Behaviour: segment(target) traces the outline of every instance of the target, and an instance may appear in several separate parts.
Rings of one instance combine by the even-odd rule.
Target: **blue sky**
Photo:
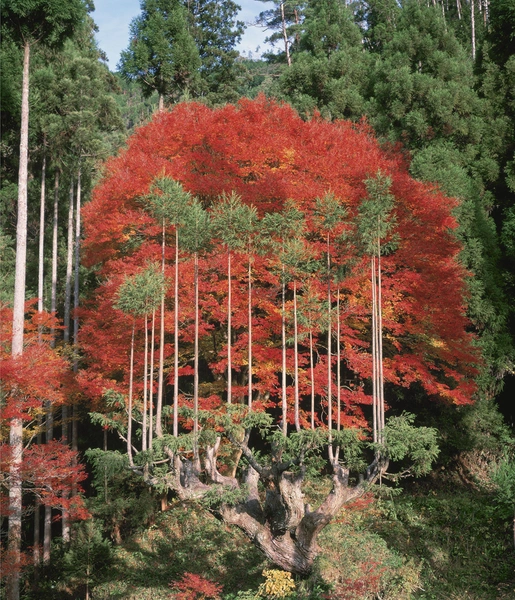
[[[109,61],[108,65],[111,70],[115,72],[121,51],[127,47],[128,41],[129,25],[132,19],[140,13],[140,0],[94,0],[95,8],[92,16],[99,29],[96,37],[100,48],[107,53]],[[261,46],[261,53],[264,48],[263,40],[266,36],[262,29],[251,24],[260,12],[268,8],[266,4],[258,0],[240,0],[236,2],[242,7],[238,18],[246,23],[247,28],[238,47],[241,53],[246,55],[250,51],[256,56],[257,47]]]

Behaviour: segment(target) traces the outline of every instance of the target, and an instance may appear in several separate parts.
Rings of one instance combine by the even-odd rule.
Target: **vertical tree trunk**
[[[147,450],[148,431],[147,428],[148,394],[148,349],[149,345],[148,326],[148,320],[146,312],[144,318],[144,327],[145,331],[144,334],[145,338],[144,345],[144,362],[143,385],[143,403],[142,426],[142,450],[143,452]]]
[[[248,403],[249,411],[252,407],[253,379],[252,374],[252,305],[252,267],[250,250],[249,249],[248,272]]]
[[[377,297],[378,332],[378,358],[379,406],[379,439],[380,443],[384,443],[385,411],[384,388],[383,359],[383,344],[382,321],[382,296],[381,265],[381,258],[380,243],[378,239],[378,274]]]
[[[471,30],[472,52],[472,56],[473,60],[475,60],[476,54],[476,43],[475,20],[475,0],[471,0]]]
[[[310,360],[310,369],[311,391],[311,429],[314,430],[315,428],[314,418],[315,410],[315,392],[314,369],[313,344],[313,338],[312,329],[310,323],[309,338]]]
[[[329,457],[332,463],[334,459],[332,443],[332,423],[333,419],[332,412],[332,305],[331,282],[331,270],[330,247],[330,238],[328,233],[327,238],[327,272],[328,282],[327,301],[328,321],[327,344],[327,392],[328,414],[329,446]]]
[[[73,271],[74,243],[75,239],[74,224],[74,188],[72,179],[70,184],[67,241],[67,257],[65,287],[64,320],[64,341],[65,345],[70,345],[71,305],[72,277]],[[61,410],[62,420],[62,443],[68,445],[69,407],[64,403]],[[65,544],[69,543],[70,539],[70,531],[69,518],[66,510],[62,510],[62,539]],[[63,494],[67,496],[69,492]]]
[[[130,357],[129,389],[128,406],[128,415],[127,438],[127,448],[129,463],[130,467],[134,465],[133,461],[132,446],[132,421],[133,385],[134,363],[134,353],[135,331],[135,320],[133,320],[132,332],[131,336]]]
[[[153,437],[153,429],[154,418],[153,409],[154,369],[154,359],[155,337],[155,323],[156,309],[153,307],[152,318],[151,341],[150,366],[150,375],[149,379],[150,381],[149,404],[149,449],[152,449]]]
[[[285,268],[283,263],[282,270],[282,308],[281,313],[282,323],[281,327],[282,335],[282,432],[285,437],[287,434],[287,407],[286,368],[286,327],[285,304],[286,285],[285,284]]]
[[[74,207],[74,199],[73,180],[70,185],[70,196],[68,216],[67,247],[67,260],[66,267],[65,290],[64,317],[64,340],[65,344],[68,344],[70,339],[70,322],[71,300],[71,288],[73,264],[73,257],[74,235],[73,229]]]
[[[294,279],[293,301],[294,305],[293,307],[294,317],[294,419],[296,431],[300,431],[299,388],[299,372],[298,349],[298,326],[297,303],[297,285]]]
[[[163,286],[161,298],[160,315],[160,336],[159,355],[158,378],[157,402],[156,411],[156,437],[163,437],[162,424],[162,410],[163,398],[164,376],[164,342],[165,326],[164,322],[165,300],[164,273],[165,275],[165,220],[163,217],[162,226],[162,242],[161,253],[162,255],[161,268],[163,279]],[[174,416],[174,425],[175,423],[175,414]]]
[[[46,170],[46,153],[44,149],[41,177],[40,215],[39,228],[39,242],[38,265],[38,312],[42,313],[44,305],[44,249],[45,227],[45,214]]]
[[[337,371],[337,430],[340,431],[341,427],[341,344],[340,339],[341,335],[340,314],[340,289],[339,286],[337,290],[336,309],[336,327]]]
[[[228,249],[228,302],[227,317],[228,321],[227,330],[228,339],[227,356],[227,403],[232,404],[232,284],[231,277],[232,279],[231,266],[231,253]]]
[[[27,227],[27,201],[28,155],[29,99],[29,80],[30,46],[27,41],[24,46],[20,143],[20,152],[18,186],[17,226],[14,301],[12,329],[12,356],[15,358],[23,354],[26,265]],[[8,530],[8,551],[14,563],[14,569],[7,578],[7,600],[18,600],[20,593],[20,577],[22,506],[22,488],[21,467],[23,456],[23,426],[22,419],[17,416],[10,420],[9,442],[11,451],[11,463],[9,469],[9,507]]]
[[[376,274],[375,257],[372,257],[371,262],[371,274],[372,296],[372,374],[373,396],[373,442],[378,443],[379,416],[378,403],[378,392],[377,353],[377,310],[376,287]]]
[[[289,49],[289,45],[287,33],[285,14],[284,7],[285,2],[281,2],[280,7],[281,12],[282,28],[283,38],[285,47],[285,51],[287,60],[287,63],[290,68],[291,65],[291,58]]]
[[[179,361],[178,363],[179,355],[179,231],[177,225],[176,227],[175,260],[174,298],[174,406],[173,411],[174,411],[173,434],[176,438],[178,435],[178,406],[179,384]]]
[[[193,444],[194,461],[198,460],[198,410],[199,388],[199,311],[199,305],[198,254],[196,251],[194,257],[194,303],[195,307],[194,326],[194,424],[193,435],[194,437]]]
[[[51,276],[51,305],[50,310],[53,315],[56,311],[57,293],[57,274],[58,252],[58,219],[59,197],[59,187],[60,175],[59,170],[56,169],[54,185],[54,203],[53,210],[52,233],[52,253]],[[52,348],[55,347],[55,329],[51,328],[51,344]]]
[[[45,506],[44,525],[43,555],[43,562],[46,566],[50,561],[51,555],[51,534],[52,510],[50,506]],[[51,402],[46,403],[46,443],[52,440],[54,435],[53,428],[53,414]]]
[[[76,209],[75,248],[74,285],[74,309],[73,324],[74,322],[73,337],[74,354],[73,369],[74,373],[78,372],[79,327],[78,310],[80,302],[79,285],[80,287],[80,248],[81,226],[81,169],[79,166],[77,178]],[[71,430],[72,450],[77,453],[78,447],[78,425],[77,404],[73,403],[72,407]],[[73,482],[71,492],[73,497],[77,494],[77,483]],[[73,466],[77,466],[76,454],[73,459]]]
[[[46,164],[46,141],[44,138],[43,145],[43,159],[41,177],[40,211],[39,230],[38,273],[38,312],[42,314],[44,307],[44,249],[45,227]],[[38,576],[38,570],[41,561],[40,548],[40,534],[41,504],[38,498],[35,499],[34,520],[33,561],[35,572],[35,582],[37,582]],[[38,424],[37,445],[42,443],[41,429],[42,423],[41,415],[38,415]],[[40,327],[39,339],[41,344],[42,332]]]

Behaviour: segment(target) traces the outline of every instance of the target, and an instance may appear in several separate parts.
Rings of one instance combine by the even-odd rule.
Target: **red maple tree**
[[[128,416],[126,403],[131,332],[135,323],[134,367],[135,413],[142,416],[143,367],[148,364],[144,319],[128,316],[116,308],[118,290],[125,280],[161,258],[162,223],[145,208],[145,200],[156,182],[168,178],[179,183],[209,212],[231,194],[253,208],[265,224],[252,246],[228,248],[227,242],[213,234],[200,252],[180,243],[176,301],[170,284],[165,301],[165,368],[169,373],[172,355],[179,357],[181,432],[193,431],[193,448],[204,438],[204,449],[189,456],[187,442],[169,442],[166,419],[156,428],[157,454],[171,465],[167,485],[182,497],[205,494],[209,486],[198,477],[239,490],[235,469],[243,453],[251,467],[245,476],[249,492],[236,509],[229,502],[217,507],[218,514],[245,530],[279,566],[301,572],[309,571],[316,551],[316,534],[343,504],[362,494],[365,486],[350,487],[338,436],[356,427],[366,428],[371,398],[368,385],[372,377],[370,260],[359,225],[364,204],[370,200],[370,181],[384,179],[393,202],[388,218],[391,226],[380,240],[381,280],[382,373],[388,386],[420,386],[429,396],[460,404],[472,402],[476,356],[466,317],[466,272],[460,264],[452,210],[456,203],[433,188],[411,179],[401,154],[383,151],[366,124],[330,123],[316,116],[305,122],[289,107],[260,98],[214,110],[195,103],[180,104],[136,132],[123,152],[108,162],[104,176],[84,212],[86,263],[96,266],[101,283],[83,313],[82,345],[89,365],[81,376],[83,387],[101,412],[106,390],[115,390],[122,398],[103,423],[118,427],[121,435]],[[299,436],[316,427],[326,431],[335,492],[313,513],[299,505],[301,479],[290,470],[302,464],[304,454],[281,461],[286,445],[268,468],[259,465],[248,445],[252,418],[270,408],[273,420],[281,406],[283,434],[295,430]],[[285,517],[268,516],[266,506],[252,515],[251,502],[257,492],[257,473]],[[179,226],[165,229],[165,275],[174,282],[175,238]],[[366,480],[373,480],[386,466],[387,451],[376,449]],[[281,237],[274,213],[286,219],[292,210],[299,221]],[[175,301],[180,306],[178,345],[172,344]],[[226,405],[228,381],[231,402],[252,407],[252,414]],[[179,239],[188,239],[188,207],[186,206]],[[335,220],[329,225],[329,196],[337,207]],[[141,472],[153,483],[152,468],[147,465]],[[252,380],[248,389],[251,346]]]

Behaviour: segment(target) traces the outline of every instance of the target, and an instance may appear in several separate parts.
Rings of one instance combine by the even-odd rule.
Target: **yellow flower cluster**
[[[273,599],[279,599],[286,598],[292,594],[295,590],[295,585],[290,572],[273,569],[263,570],[263,576],[267,579],[264,583],[260,585],[258,592],[261,597]]]

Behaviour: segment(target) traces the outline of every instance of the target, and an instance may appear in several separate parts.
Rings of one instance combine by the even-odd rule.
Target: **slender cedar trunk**
[[[314,370],[313,343],[313,337],[312,330],[310,324],[309,337],[310,359],[310,369],[311,391],[311,429],[314,430],[315,428],[314,418],[315,410],[315,393]]]
[[[58,217],[59,201],[60,173],[59,169],[56,169],[54,183],[54,197],[52,227],[52,251],[51,274],[51,291],[50,310],[52,314],[56,314],[57,302],[57,277],[58,255]],[[45,505],[43,543],[43,564],[49,564],[51,555],[51,524],[52,520],[51,507]],[[53,411],[51,402],[45,402],[46,422],[46,442],[53,440]],[[55,348],[55,330],[52,326],[51,333],[51,347]]]
[[[70,186],[70,193],[68,219],[67,244],[67,257],[65,287],[64,322],[64,342],[66,346],[70,343],[71,305],[71,298],[74,246],[74,189],[72,180]],[[66,446],[68,443],[68,427],[69,423],[68,406],[64,403],[61,410],[62,426],[62,441]],[[62,537],[65,544],[70,541],[70,534],[69,519],[66,510],[62,510]]]
[[[153,411],[154,369],[154,359],[155,337],[155,321],[156,311],[154,307],[152,314],[151,342],[150,363],[150,375],[149,380],[150,380],[149,403],[149,444],[148,446],[151,450],[153,441],[154,419]]]
[[[130,358],[129,388],[128,407],[128,415],[127,438],[127,450],[130,467],[134,466],[132,448],[132,423],[133,395],[133,386],[134,364],[135,326],[135,319],[133,319],[132,331],[131,335]]]
[[[285,279],[285,268],[283,263],[282,270],[282,308],[281,312],[282,324],[282,431],[285,436],[287,435],[287,407],[286,368],[286,327],[285,304],[285,296],[286,292]]]
[[[56,311],[57,293],[57,273],[58,251],[58,219],[59,197],[59,189],[60,175],[59,170],[56,170],[54,184],[54,203],[53,210],[52,233],[52,253],[51,276],[51,305],[50,310],[53,315]],[[55,330],[52,326],[51,331],[51,347],[55,348]]]
[[[383,345],[382,322],[382,292],[381,269],[381,262],[380,243],[378,237],[378,274],[377,297],[378,333],[378,367],[379,399],[379,439],[380,443],[384,443],[385,411],[384,388],[383,357]]]
[[[50,561],[51,555],[51,534],[52,510],[50,506],[45,506],[44,523],[43,555],[43,562],[46,566]],[[46,405],[46,443],[52,440],[54,435],[53,428],[53,415],[52,406],[49,401]]]
[[[164,96],[163,94],[159,94],[158,109],[159,112],[162,112],[164,109]]]
[[[41,174],[41,184],[40,207],[39,236],[38,270],[38,311],[40,314],[43,310],[44,304],[44,249],[45,227],[45,205],[46,183],[46,152],[44,150]]]
[[[341,427],[341,344],[340,339],[341,335],[340,314],[340,289],[338,286],[337,293],[336,318],[337,358],[337,430],[340,431]]]
[[[252,393],[253,389],[252,366],[252,267],[250,251],[249,250],[248,273],[248,406],[250,411],[252,408]]]
[[[62,513],[62,540],[64,544],[69,544],[70,540],[70,522],[69,515],[67,510],[63,508]],[[63,405],[62,410],[62,441],[63,445],[67,446],[69,442],[68,429],[69,424],[68,413],[68,407]],[[68,498],[70,494],[70,490],[63,490],[63,497],[64,499]]]
[[[70,198],[68,216],[67,247],[67,259],[66,268],[65,291],[64,318],[64,340],[65,344],[68,344],[70,339],[70,321],[71,299],[71,288],[73,261],[73,252],[74,240],[73,229],[74,207],[73,198],[74,194],[73,181],[70,186]]]
[[[475,0],[471,0],[471,32],[472,52],[472,56],[473,60],[475,60],[476,54],[476,43],[475,20]]]
[[[44,249],[45,227],[46,163],[46,154],[45,147],[46,141],[44,138],[43,145],[43,159],[41,177],[40,214],[39,239],[38,268],[38,312],[42,314],[44,306]],[[40,546],[40,531],[41,509],[41,503],[37,497],[35,500],[34,519],[33,560],[35,571],[34,579],[37,584],[38,579],[38,570],[41,561]],[[37,443],[39,446],[42,442],[41,428],[42,424],[41,415],[38,415],[38,424]],[[42,343],[42,331],[40,327],[39,334],[39,343]]]
[[[147,417],[148,407],[148,351],[149,347],[148,324],[147,312],[144,316],[144,334],[145,338],[144,345],[144,357],[143,390],[143,403],[142,426],[142,450],[144,453],[147,449],[148,433]]]
[[[299,372],[298,349],[298,326],[297,303],[297,284],[294,279],[293,300],[294,324],[294,376],[295,380],[294,385],[294,418],[296,431],[300,432],[299,390]]]
[[[37,497],[35,501],[34,516],[33,557],[33,562],[35,570],[34,575],[35,584],[39,579],[39,569],[41,562],[40,532],[41,526],[41,502]],[[41,435],[39,434],[37,443],[40,444],[41,442]]]
[[[333,419],[332,410],[332,303],[331,280],[330,238],[328,233],[327,236],[327,276],[328,280],[327,299],[328,323],[327,342],[327,392],[328,414],[329,448],[329,456],[332,463],[334,459],[332,443],[332,423]]]
[[[228,248],[228,302],[227,317],[228,321],[227,328],[228,343],[227,352],[227,358],[228,362],[227,367],[227,403],[232,404],[232,288],[231,257],[231,253]]]
[[[156,435],[158,438],[163,436],[162,425],[162,412],[163,398],[164,376],[164,341],[165,327],[164,322],[165,300],[164,274],[165,272],[165,220],[163,217],[162,226],[162,245],[161,249],[162,257],[161,268],[163,279],[163,285],[161,297],[160,316],[160,338],[159,355],[158,378],[157,404],[156,409]]]
[[[193,446],[194,460],[198,461],[198,410],[199,388],[199,311],[199,302],[198,261],[198,253],[195,251],[194,258],[194,303],[195,308],[194,325],[194,403]]]
[[[285,15],[284,6],[284,2],[281,2],[280,7],[281,12],[282,30],[283,38],[285,47],[285,51],[287,60],[287,63],[290,68],[291,65],[291,58],[290,54],[289,47],[287,32]]]
[[[375,255],[371,260],[371,275],[372,297],[372,375],[373,397],[373,442],[378,443],[379,416],[378,403],[378,384],[377,361],[377,310],[376,287],[376,276]]]
[[[79,166],[77,178],[76,207],[75,247],[74,266],[74,300],[73,331],[73,341],[74,351],[73,370],[76,375],[78,372],[79,330],[79,325],[78,310],[80,302],[79,285],[80,287],[80,248],[81,226],[81,195],[82,191],[81,182],[81,169]],[[72,406],[71,430],[72,450],[78,452],[78,423],[77,406],[74,402]],[[76,496],[77,492],[77,484],[74,480],[72,484],[71,496]],[[73,466],[77,465],[76,454],[73,458]]]
[[[175,263],[174,296],[174,401],[173,434],[176,438],[178,435],[178,406],[179,384],[179,308],[179,231],[176,225]]]
[[[461,0],[456,0],[456,5],[458,14],[458,18],[460,21],[462,17]]]
[[[21,118],[19,173],[18,186],[17,226],[16,245],[15,280],[12,332],[12,358],[23,355],[26,264],[27,226],[27,201],[28,155],[29,99],[29,82],[30,44],[26,41],[24,46]],[[11,462],[9,468],[9,507],[8,530],[8,551],[14,563],[14,568],[7,578],[7,600],[19,600],[20,590],[21,531],[22,521],[22,485],[21,468],[23,457],[23,423],[21,417],[17,416],[10,420],[9,442],[11,453]],[[18,403],[18,398],[13,399]]]

